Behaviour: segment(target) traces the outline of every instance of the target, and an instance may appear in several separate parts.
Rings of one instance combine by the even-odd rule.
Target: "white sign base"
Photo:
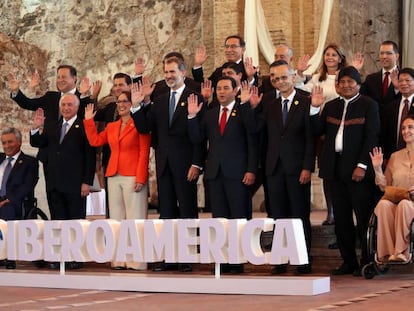
[[[28,270],[17,270],[0,272],[0,286],[36,287],[45,288],[55,288],[78,289],[131,291],[148,292],[189,293],[220,294],[241,294],[264,295],[316,295],[330,292],[330,278],[326,277],[290,276],[283,277],[239,275],[235,276],[222,276],[218,279],[213,275],[192,275],[151,274],[115,273],[67,272],[63,275],[55,272],[34,273]]]

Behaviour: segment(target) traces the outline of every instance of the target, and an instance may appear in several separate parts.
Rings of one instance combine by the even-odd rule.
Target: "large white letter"
[[[243,255],[241,248],[241,233],[247,221],[246,219],[229,219],[228,222],[228,263],[232,264],[236,264],[245,263],[246,261]]]
[[[62,221],[46,221],[44,224],[44,261],[56,262],[61,261],[61,225]]]
[[[276,220],[274,233],[271,253],[270,256],[270,264],[284,264],[288,262],[294,265],[301,265],[308,264],[308,258],[306,245],[302,221],[299,219],[280,219]]]
[[[7,221],[7,258],[10,260],[17,260],[17,251],[18,231],[19,221]]]
[[[144,220],[122,220],[119,234],[117,247],[115,261],[122,262],[144,262],[143,250],[143,246],[144,224]]]
[[[108,262],[113,260],[116,245],[116,241],[117,233],[119,232],[120,222],[115,220],[109,219],[105,219],[101,220],[96,220],[92,222],[89,227],[86,241],[86,245],[88,253],[93,261],[100,263]]]
[[[178,250],[178,262],[185,263],[198,263],[200,260],[199,255],[197,251],[197,245],[199,244],[199,240],[197,234],[197,229],[199,226],[199,219],[178,219],[178,230],[177,234]]]
[[[272,230],[274,222],[272,219],[266,219],[253,219],[248,221],[243,230],[241,238],[241,243],[243,254],[247,261],[255,265],[261,265],[266,263],[266,257],[261,248],[260,242],[260,238],[262,231],[267,231]]]
[[[176,231],[177,221],[173,219],[165,220],[158,219],[158,220],[144,220],[145,248],[145,262],[153,262],[160,261],[164,260],[171,263],[177,262],[177,250]]]
[[[19,232],[18,254],[19,260],[30,261],[40,260],[43,259],[43,230],[44,220],[24,220],[20,221],[18,230]]]
[[[212,219],[200,219],[200,251],[201,263],[227,263],[228,258],[227,241],[227,219],[221,218],[216,218]]]
[[[70,262],[71,261],[84,262],[90,260],[86,247],[85,238],[87,234],[87,230],[90,223],[88,220],[81,220],[67,220],[62,223],[61,231],[62,233],[62,260]]]

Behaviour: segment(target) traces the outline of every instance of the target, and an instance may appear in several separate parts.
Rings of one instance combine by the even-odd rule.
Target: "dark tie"
[[[64,122],[61,129],[60,138],[60,142],[61,144],[66,134],[67,126],[68,126],[68,122]]]
[[[402,136],[402,124],[404,120],[408,115],[409,111],[409,101],[408,99],[404,99],[404,104],[403,109],[401,115],[399,132],[398,141],[398,150],[405,148],[405,143]]]
[[[383,83],[382,88],[382,93],[383,97],[385,97],[387,93],[389,85],[389,76],[390,72],[385,72],[384,75]]]
[[[169,105],[169,125],[171,125],[175,109],[175,105],[176,101],[175,100],[175,96],[177,92],[173,91],[171,94]]]
[[[222,113],[220,119],[219,125],[220,129],[220,134],[223,135],[226,126],[227,118],[227,110],[229,110],[225,107],[222,108]]]
[[[7,160],[8,162],[4,170],[3,175],[1,186],[0,195],[1,196],[3,197],[6,196],[6,187],[7,181],[11,171],[12,167],[11,162],[13,159],[13,157],[8,157]]]
[[[286,99],[283,101],[282,116],[282,121],[284,128],[285,126],[287,121],[288,113],[288,105],[289,101],[290,100]]]

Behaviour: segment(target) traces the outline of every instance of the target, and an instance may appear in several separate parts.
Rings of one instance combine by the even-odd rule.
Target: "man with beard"
[[[184,82],[186,71],[184,61],[174,57],[165,60],[164,65],[165,81],[169,88],[169,92],[157,96],[152,104],[139,107],[144,97],[139,85],[134,84],[132,88],[133,116],[136,128],[141,133],[152,133],[154,143],[159,203],[160,219],[191,218],[198,218],[197,193],[197,181],[203,165],[205,148],[202,143],[196,144],[191,142],[188,134],[187,105],[187,98],[195,92],[188,88]],[[156,267],[154,271],[161,271],[176,268],[176,265],[167,265],[163,264]],[[191,265],[180,265],[180,271],[187,272],[192,270]],[[149,100],[150,94],[146,94],[145,103]],[[199,102],[203,101],[201,95],[197,94]]]

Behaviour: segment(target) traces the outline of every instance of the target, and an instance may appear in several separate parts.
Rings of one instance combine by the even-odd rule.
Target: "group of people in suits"
[[[359,262],[355,250],[356,233],[363,242],[369,218],[375,205],[373,174],[369,153],[386,131],[395,131],[390,136],[396,139],[398,124],[379,122],[392,106],[389,100],[404,95],[404,86],[399,84],[397,69],[398,47],[388,40],[381,45],[380,56],[384,69],[389,71],[386,89],[382,80],[369,75],[363,84],[358,70],[351,66],[342,67],[335,79],[338,97],[326,103],[322,87],[315,85],[310,95],[298,88],[296,76],[306,70],[308,57],[301,58],[300,68],[295,71],[290,60],[279,59],[270,65],[269,82],[272,88],[263,94],[259,92],[257,71],[250,58],[244,58],[245,42],[240,36],[230,36],[225,40],[224,49],[227,62],[215,70],[208,80],[204,80],[203,64],[207,57],[205,46],[197,49],[192,70],[194,80],[188,77],[184,59],[178,51],[167,54],[163,61],[164,79],[152,84],[142,73],[146,66],[139,58],[135,65],[135,78],[119,72],[114,77],[114,84],[104,106],[96,105],[101,83],[94,84],[92,96],[87,96],[91,85],[87,79],[82,80],[79,93],[76,88],[76,68],[66,65],[58,67],[57,86],[59,92],[48,92],[40,98],[29,99],[19,89],[19,83],[13,75],[9,76],[11,96],[22,108],[36,111],[30,138],[32,145],[40,148],[39,156],[45,171],[48,201],[52,219],[70,219],[85,218],[85,197],[89,194],[95,170],[95,147],[108,144],[106,171],[108,186],[109,217],[119,219],[147,217],[147,187],[149,146],[155,149],[156,172],[160,219],[198,218],[197,180],[203,172],[213,217],[252,219],[252,187],[262,173],[265,189],[266,209],[270,218],[298,218],[302,220],[308,252],[311,247],[310,198],[311,176],[315,163],[315,137],[325,135],[325,141],[320,161],[320,177],[331,181],[337,240],[344,263],[333,274],[359,274],[367,256],[364,252]],[[146,265],[124,258],[112,262],[114,269],[146,269]],[[153,269],[159,271],[175,269],[186,272],[193,270],[190,264],[173,265],[161,263]],[[240,273],[244,271],[243,265],[222,265],[222,272]],[[312,260],[308,264],[296,267],[296,274],[312,273]],[[286,273],[288,265],[279,265],[272,268],[272,274]],[[93,121],[104,121],[105,127],[99,133]],[[4,175],[7,160],[2,160],[0,167],[0,175]],[[69,268],[81,268],[81,263],[69,263]],[[353,211],[357,219],[357,231],[354,233]],[[394,123],[401,114],[394,111]]]

